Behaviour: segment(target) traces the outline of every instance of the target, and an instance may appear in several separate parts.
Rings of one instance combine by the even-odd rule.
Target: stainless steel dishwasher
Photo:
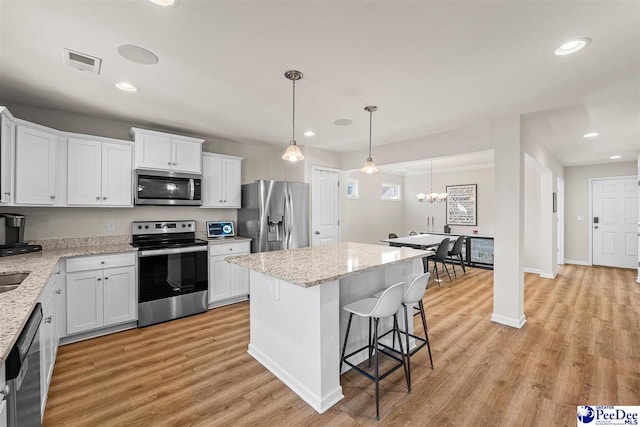
[[[37,303],[26,324],[7,358],[5,367],[8,393],[7,394],[7,415],[8,427],[41,426],[40,358],[40,350],[39,329],[42,318],[42,311],[41,304]]]

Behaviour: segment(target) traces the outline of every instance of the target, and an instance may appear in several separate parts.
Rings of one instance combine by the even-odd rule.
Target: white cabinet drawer
[[[250,253],[250,242],[249,241],[245,242],[241,242],[220,244],[210,244],[209,249],[209,256],[224,255],[229,255],[246,253]]]
[[[67,260],[67,273],[72,272],[93,270],[116,267],[130,266],[135,265],[135,252],[124,253],[83,257],[72,258]]]

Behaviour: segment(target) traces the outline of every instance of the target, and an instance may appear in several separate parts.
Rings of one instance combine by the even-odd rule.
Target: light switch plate
[[[116,231],[116,222],[112,220],[108,221],[107,222],[107,231],[114,232]]]

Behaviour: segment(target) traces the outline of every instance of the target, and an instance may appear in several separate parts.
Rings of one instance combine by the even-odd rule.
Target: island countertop
[[[433,252],[413,249],[404,247],[394,247],[348,242],[337,244],[276,251],[226,257],[227,261],[269,276],[303,287],[310,287],[358,274],[385,266],[423,257],[433,254]]]

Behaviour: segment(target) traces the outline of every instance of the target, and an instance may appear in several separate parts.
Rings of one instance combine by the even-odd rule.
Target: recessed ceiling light
[[[338,126],[348,126],[352,124],[353,122],[352,120],[348,119],[338,119],[333,122],[333,123]]]
[[[620,159],[621,157],[621,155],[613,155],[608,158],[613,160],[616,159]]]
[[[146,65],[150,65],[158,63],[158,58],[155,54],[148,50],[138,46],[132,45],[122,45],[117,48],[119,54],[126,59],[135,63]]]
[[[581,38],[575,40],[569,41],[563,44],[558,48],[556,49],[554,53],[559,56],[566,55],[577,52],[587,46],[592,40],[588,38]]]
[[[589,132],[591,133],[584,134],[583,137],[586,138],[590,138],[598,136],[600,134],[597,132]]]
[[[126,82],[120,82],[115,84],[116,87],[121,90],[129,92],[136,92],[140,90],[137,87],[130,83]]]
[[[315,136],[316,135],[314,131],[309,130],[309,131],[304,132],[304,136],[311,137]]]
[[[173,6],[177,5],[178,1],[179,0],[148,0],[151,2],[157,5],[165,7]]]

